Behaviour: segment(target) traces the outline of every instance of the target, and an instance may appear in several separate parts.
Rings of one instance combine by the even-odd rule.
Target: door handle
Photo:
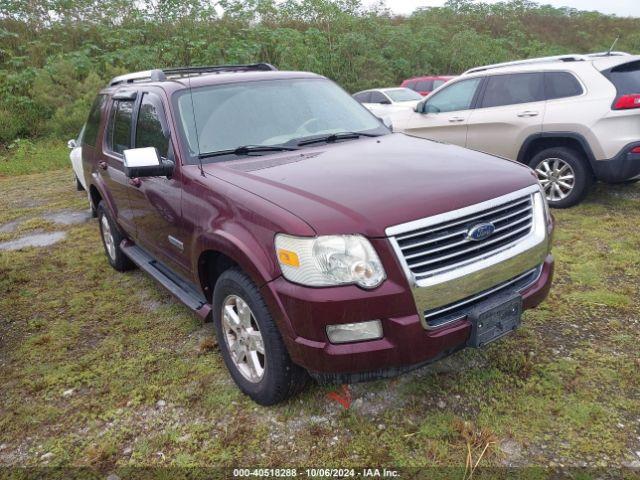
[[[108,166],[107,162],[103,161],[101,161],[98,163],[98,167],[103,170],[107,170]]]
[[[129,184],[137,188],[139,188],[140,187],[142,183],[140,179],[136,177],[129,180]]]
[[[455,116],[454,117],[450,117],[449,120],[450,123],[456,123],[463,122],[465,119],[463,117]]]
[[[517,114],[518,117],[534,117],[539,115],[539,113],[538,111],[526,110],[528,111],[524,111]]]

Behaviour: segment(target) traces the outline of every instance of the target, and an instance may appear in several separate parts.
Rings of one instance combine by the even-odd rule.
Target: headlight
[[[277,234],[275,240],[275,245],[278,260],[285,278],[293,282],[309,286],[331,286],[347,284],[356,284],[365,288],[374,288],[381,284],[386,277],[383,267],[375,251],[367,239],[359,235],[336,235],[313,237],[295,237],[283,234]]]

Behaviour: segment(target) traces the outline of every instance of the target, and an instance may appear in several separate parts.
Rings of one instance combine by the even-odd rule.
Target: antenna
[[[187,78],[188,83],[189,93],[191,103],[194,122],[197,149],[198,151],[198,157],[201,176],[205,176],[203,168],[202,159],[200,155],[201,153],[199,142],[199,137],[195,109],[191,84],[191,78],[189,75]]]
[[[613,49],[617,43],[619,39],[619,35],[618,37],[616,37],[616,38],[607,52],[607,56],[610,56]]]

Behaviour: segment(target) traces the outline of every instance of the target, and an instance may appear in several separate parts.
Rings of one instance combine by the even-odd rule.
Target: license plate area
[[[483,347],[509,333],[520,326],[523,307],[521,295],[514,293],[509,295],[504,295],[497,298],[489,299],[477,305],[471,310],[467,316],[472,325],[472,329],[467,346],[478,348]]]

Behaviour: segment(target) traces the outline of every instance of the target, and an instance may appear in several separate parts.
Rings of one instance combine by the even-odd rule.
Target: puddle
[[[66,236],[66,232],[52,232],[48,233],[39,233],[25,236],[15,240],[0,243],[0,251],[20,250],[20,249],[28,247],[43,247],[51,245],[63,240]]]
[[[18,219],[7,223],[2,225],[0,225],[0,233],[11,233],[16,230],[17,227],[21,224],[23,220]]]
[[[58,224],[65,225],[73,225],[85,222],[91,220],[91,214],[89,210],[85,211],[65,211],[54,213],[47,214],[43,215],[43,218]]]

